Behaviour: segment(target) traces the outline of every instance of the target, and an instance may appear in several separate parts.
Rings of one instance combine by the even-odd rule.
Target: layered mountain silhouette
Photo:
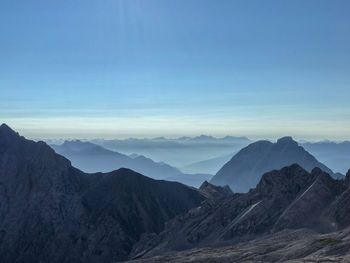
[[[320,161],[329,167],[335,172],[338,172],[344,174],[346,173],[349,167],[350,159],[350,141],[337,142],[325,141],[320,142],[306,142],[301,144],[305,149],[311,153]]]
[[[272,239],[280,234],[277,234],[287,229],[292,230],[304,229],[304,233],[326,233],[341,230],[350,225],[349,186],[348,180],[336,180],[319,168],[315,168],[309,173],[297,164],[279,170],[275,170],[264,174],[256,187],[245,194],[220,195],[216,198],[209,198],[198,208],[191,209],[187,214],[177,217],[170,222],[161,234],[150,236],[144,236],[142,240],[135,245],[132,254],[133,258],[146,258],[172,251],[181,251],[195,248],[228,246],[236,243],[268,236]],[[304,250],[304,256],[327,245],[327,243],[315,243],[309,253]],[[198,258],[197,262],[206,255],[203,251],[199,250],[195,252]],[[217,259],[210,262],[235,262],[227,258],[223,261],[217,254]],[[292,237],[286,235],[280,242],[285,242]],[[175,262],[181,262],[181,253],[176,258]],[[153,259],[144,262],[162,262]],[[346,246],[347,252],[350,248],[350,241]],[[256,251],[257,255],[268,252]],[[279,249],[276,242],[275,250]],[[283,255],[279,255],[282,262]]]
[[[128,168],[154,179],[164,179],[170,181],[177,181],[195,187],[199,187],[202,182],[211,178],[212,174],[184,174],[178,169],[162,162],[156,162],[151,159],[139,154],[126,155],[106,149],[90,142],[85,142],[77,140],[73,141],[66,141],[61,145],[50,145],[58,154],[62,155],[71,161],[73,165],[85,172],[91,173],[96,172],[107,172],[121,168]]]
[[[90,142],[85,142],[78,140],[66,141],[61,145],[50,145],[58,154],[62,155],[71,161],[74,166],[86,172],[107,172],[121,168],[128,168],[152,178],[157,179],[163,179],[170,176],[181,174],[181,171],[176,168],[161,162],[156,162],[151,159],[144,157],[145,156],[135,154],[130,156],[106,149]]]
[[[205,135],[194,137],[183,137],[175,139],[171,139],[162,137],[151,139],[139,139],[131,138],[123,140],[102,140],[104,139],[92,140],[91,142],[99,145],[107,149],[124,153],[129,155],[133,153],[138,153],[154,160],[161,160],[176,167],[184,167],[190,164],[209,159],[218,156],[226,155],[238,150],[248,145],[252,141],[245,137],[238,137],[228,136],[221,138],[217,138]],[[210,173],[210,170],[196,169],[189,170],[184,170],[185,173]]]
[[[0,257],[2,263],[17,262],[21,263],[42,262],[110,262],[126,259],[133,245],[143,233],[159,233],[163,228],[166,221],[199,205],[205,198],[201,192],[197,190],[178,183],[154,180],[128,169],[121,169],[108,173],[87,174],[73,167],[67,159],[57,154],[47,145],[43,142],[34,142],[23,138],[4,124],[0,126]]]
[[[210,182],[217,185],[229,185],[234,192],[245,192],[256,186],[263,174],[269,171],[277,169],[296,163],[305,169],[310,172],[313,168],[318,167],[329,174],[333,175],[333,172],[309,153],[295,141],[290,137],[283,137],[275,143],[268,141],[258,141],[249,145],[241,150],[217,172]]]

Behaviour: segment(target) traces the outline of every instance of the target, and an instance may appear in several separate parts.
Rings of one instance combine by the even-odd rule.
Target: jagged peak
[[[264,193],[269,195],[274,190],[280,190],[284,187],[294,187],[293,184],[298,184],[302,186],[311,182],[314,178],[314,176],[310,176],[310,174],[298,164],[293,164],[283,168],[279,170],[275,170],[265,173],[260,180],[256,188],[259,192]]]
[[[202,194],[208,198],[217,198],[229,196],[233,194],[233,193],[229,186],[225,185],[226,186],[217,186],[212,184],[207,181],[204,181],[200,187],[199,189]]]
[[[312,169],[311,174],[313,176],[317,179],[315,180],[320,180],[324,182],[333,182],[336,180],[329,175],[329,174],[318,167],[316,167]]]
[[[210,185],[211,185],[206,179],[201,185],[199,188],[200,189],[202,189],[209,186]]]
[[[272,177],[274,177],[274,174],[277,172],[284,174],[290,174],[295,175],[297,171],[302,171],[306,173],[306,170],[299,165],[300,164],[295,163],[288,166],[281,168],[283,169],[275,170],[266,173],[262,176],[261,180]]]

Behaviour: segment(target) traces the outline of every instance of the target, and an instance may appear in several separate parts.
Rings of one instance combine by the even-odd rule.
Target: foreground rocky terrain
[[[33,142],[21,137],[6,125],[0,125],[0,263],[75,262],[109,262],[126,259],[134,243],[138,241],[142,233],[159,233],[163,228],[166,221],[199,205],[205,198],[199,191],[178,183],[153,180],[127,169],[121,169],[108,173],[86,174],[71,166],[68,160],[54,152],[49,146],[42,142]]]
[[[161,263],[165,262],[178,263],[184,263],[188,262],[195,263],[205,263],[209,262],[214,263],[254,262],[287,262],[292,263],[307,262],[311,263],[318,262],[341,262],[345,263],[350,262],[350,229],[329,234],[319,234],[313,231],[306,229],[298,230],[285,230],[275,234],[266,236],[251,241],[238,243],[234,245],[221,247],[193,249],[179,252],[174,252],[148,258],[141,259],[137,259],[127,262],[134,263]]]
[[[307,231],[314,233],[330,233],[342,230],[350,225],[350,191],[349,184],[350,172],[344,180],[336,180],[317,167],[309,173],[298,165],[294,165],[264,174],[257,187],[245,194],[222,195],[215,199],[208,199],[199,207],[192,209],[185,215],[179,216],[167,223],[165,230],[157,235],[144,235],[140,241],[135,245],[131,254],[131,258],[150,258],[174,251],[203,248],[203,253],[214,251],[213,253],[221,253],[219,248],[216,250],[204,249],[208,247],[218,247],[241,243],[247,252],[260,254],[260,244],[271,241],[271,245],[276,245],[273,240],[278,237],[293,249],[293,243],[288,244],[289,234],[281,237],[278,233],[287,230],[307,229]],[[310,238],[318,238],[316,234],[296,235],[296,240],[306,240]],[[339,234],[333,234],[339,239],[347,240],[347,234]],[[259,243],[254,243],[263,237],[267,237]],[[226,250],[233,249],[232,253],[238,253],[234,247]],[[181,255],[192,252],[182,252],[176,255]],[[245,243],[251,240],[257,240],[252,243]],[[319,247],[324,248],[322,241]],[[304,230],[300,233],[308,233]],[[271,249],[276,251],[277,247]],[[266,245],[266,249],[270,246]],[[253,246],[250,250],[249,246]]]

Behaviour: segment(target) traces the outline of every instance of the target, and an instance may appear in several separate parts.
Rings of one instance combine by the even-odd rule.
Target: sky
[[[29,138],[109,138],[175,136],[206,134],[217,136],[230,135],[247,136],[251,138],[275,138],[290,134],[297,138],[343,140],[350,139],[350,0],[296,0],[290,1],[268,0],[175,0],[102,0],[45,1],[41,0],[0,0],[0,120]]]

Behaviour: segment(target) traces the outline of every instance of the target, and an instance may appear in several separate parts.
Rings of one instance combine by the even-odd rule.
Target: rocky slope
[[[320,169],[315,167],[310,174],[298,165],[294,165],[278,170],[274,170],[263,175],[257,186],[246,194],[235,194],[214,200],[209,198],[198,208],[190,210],[187,214],[177,217],[169,222],[165,230],[158,235],[144,235],[140,242],[135,245],[131,255],[133,258],[150,257],[168,252],[204,247],[216,247],[255,239],[287,229],[300,229],[304,228],[321,233],[326,233],[336,231],[350,225],[349,219],[350,211],[348,203],[350,190],[347,180],[336,180]]]
[[[280,139],[275,143],[267,141],[259,141],[251,144],[241,150],[228,162],[223,166],[211,180],[210,182],[217,185],[229,185],[234,192],[246,192],[251,188],[255,187],[259,181],[262,174],[275,169],[280,169],[283,167],[296,163],[305,169],[310,172],[313,168],[318,167],[324,171],[332,175],[333,173],[330,169],[321,163],[290,137],[285,137]]]
[[[36,143],[21,137],[7,126],[3,124],[0,128],[0,247],[1,263],[17,262],[21,263],[42,262],[110,262],[126,259],[133,245],[140,237],[142,233],[157,233],[162,230],[166,221],[199,205],[204,199],[203,195],[198,191],[177,183],[153,180],[127,169],[122,169],[109,173],[86,174],[71,166],[69,161],[56,153],[43,142]]]
[[[209,262],[214,263],[240,263],[265,262],[298,263],[303,262],[307,263],[324,262],[335,262],[346,263],[350,262],[350,229],[347,229],[329,234],[319,234],[306,229],[298,230],[286,230],[247,242],[243,242],[230,246],[208,248],[201,248],[169,253],[149,258],[137,259],[127,262],[138,263],[161,263],[165,262],[174,263],[205,263]]]

